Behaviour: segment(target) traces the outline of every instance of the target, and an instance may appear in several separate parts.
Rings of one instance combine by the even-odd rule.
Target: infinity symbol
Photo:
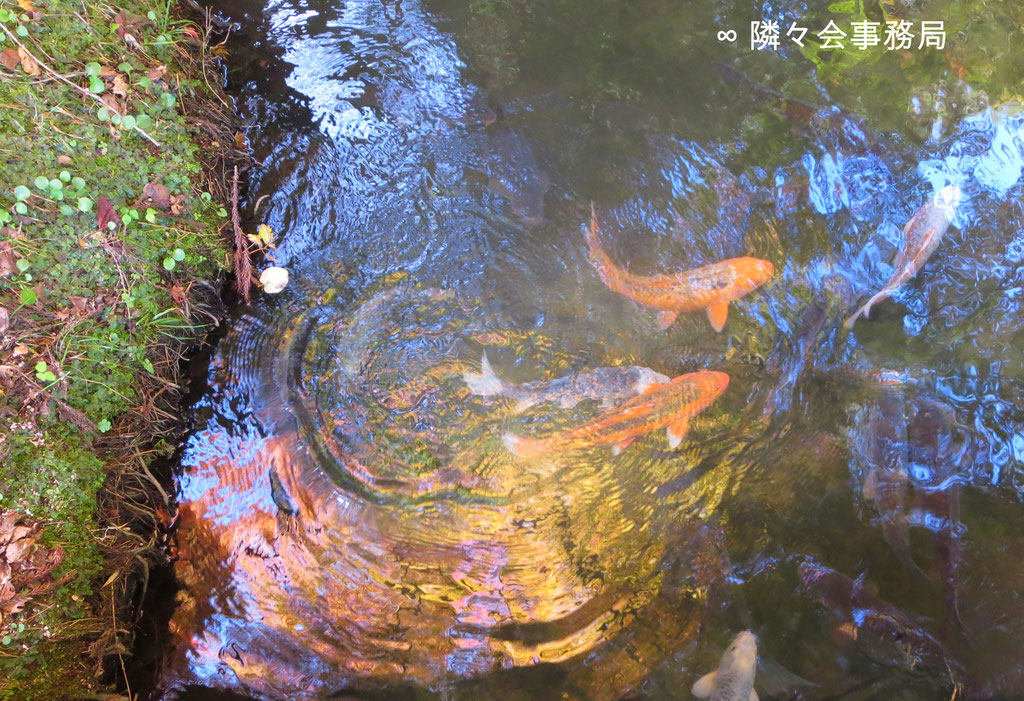
[[[734,42],[737,38],[737,34],[735,30],[728,30],[726,31],[718,31],[717,37],[720,42],[723,41]]]

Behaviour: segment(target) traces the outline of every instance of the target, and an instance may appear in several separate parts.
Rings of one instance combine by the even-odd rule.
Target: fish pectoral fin
[[[714,689],[714,685],[717,675],[717,670],[716,670],[700,678],[692,687],[691,692],[695,697],[709,697]]]
[[[608,409],[612,408],[616,403],[611,399],[607,397],[601,400],[601,405],[602,409]]]
[[[679,313],[675,311],[662,311],[658,313],[657,318],[658,324],[660,329],[664,330],[670,327],[675,321]]]
[[[614,445],[612,449],[613,455],[617,456],[621,454],[631,443],[635,441],[636,437],[632,437],[619,442]]]
[[[716,332],[720,332],[724,327],[728,313],[728,302],[721,302],[707,306],[707,312],[710,323]]]
[[[758,696],[755,690],[751,688],[749,695],[749,701],[759,701]]]
[[[687,417],[667,427],[667,435],[670,447],[674,449],[678,446],[685,435],[688,428],[689,417]]]

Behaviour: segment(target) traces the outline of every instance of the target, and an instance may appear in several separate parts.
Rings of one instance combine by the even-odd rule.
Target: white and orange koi
[[[619,454],[637,438],[662,428],[666,428],[669,444],[673,448],[677,447],[687,431],[689,420],[716,400],[725,391],[730,377],[725,373],[713,371],[699,371],[679,376],[666,383],[651,385],[640,395],[578,427],[545,438],[533,439],[506,433],[502,441],[511,452],[521,457],[537,457],[552,453],[598,445],[612,445],[614,454]]]
[[[846,320],[844,325],[847,330],[851,329],[860,316],[867,318],[872,306],[890,296],[900,287],[915,276],[937,247],[945,234],[960,202],[960,188],[954,184],[943,188],[918,210],[904,228],[904,242],[893,263],[894,273],[884,287]]]
[[[596,213],[592,204],[592,216],[591,225],[586,235],[590,260],[604,284],[610,289],[644,305],[661,311],[658,316],[660,328],[669,328],[680,312],[706,309],[710,323],[716,331],[721,331],[726,321],[729,303],[737,300],[769,280],[774,273],[774,266],[770,261],[749,257],[734,258],[680,273],[638,276],[616,266],[600,246]]]

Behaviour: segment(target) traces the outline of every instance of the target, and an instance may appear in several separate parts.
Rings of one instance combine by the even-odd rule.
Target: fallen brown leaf
[[[161,184],[154,182],[150,182],[145,185],[143,189],[143,204],[158,210],[167,211],[171,208],[171,198],[168,188]]]
[[[62,154],[57,157],[58,164],[64,165],[68,165],[72,163],[72,157]]]
[[[173,284],[170,289],[170,294],[172,299],[176,304],[181,305],[185,300],[185,288],[177,284]]]
[[[161,64],[156,66],[152,68],[148,71],[147,76],[151,81],[161,80],[166,71],[166,66]]]
[[[116,74],[113,79],[111,89],[114,94],[122,98],[126,98],[130,87],[124,77],[120,74]]]
[[[28,75],[35,76],[40,74],[41,70],[39,66],[33,58],[28,53],[25,49],[19,47],[18,52],[20,59],[20,64],[22,68]]]
[[[113,207],[109,199],[104,195],[100,195],[97,200],[97,219],[98,229],[104,233],[108,231],[108,224],[112,222],[116,224],[120,219]]]
[[[122,114],[124,109],[113,94],[108,93],[103,95],[101,99],[104,104],[112,114]]]
[[[21,62],[21,58],[19,53],[16,49],[6,48],[0,51],[0,63],[9,70],[13,71],[17,69]]]
[[[15,272],[16,268],[13,252],[10,245],[5,239],[0,242],[0,277],[5,277]],[[4,228],[0,232],[5,235],[8,229]]]
[[[119,10],[115,15],[113,21],[117,26],[115,31],[119,37],[124,38],[125,34],[125,30],[124,28],[127,20],[127,16],[125,10]]]
[[[182,203],[185,199],[185,195],[175,195],[170,197],[170,213],[174,216],[178,216],[182,214],[184,210]]]
[[[69,295],[68,298],[71,303],[74,310],[80,314],[85,314],[87,311],[88,303],[88,299],[84,297]]]
[[[32,5],[31,0],[17,0],[18,6],[23,10],[28,13],[35,13],[40,12]]]

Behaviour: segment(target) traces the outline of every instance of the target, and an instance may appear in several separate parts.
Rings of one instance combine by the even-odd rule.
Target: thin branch
[[[249,250],[240,222],[238,207],[239,188],[238,175],[238,169],[237,164],[234,168],[232,184],[231,216],[236,248],[234,269],[236,278],[235,282],[236,288],[248,304],[250,300],[250,290],[252,274]]]

